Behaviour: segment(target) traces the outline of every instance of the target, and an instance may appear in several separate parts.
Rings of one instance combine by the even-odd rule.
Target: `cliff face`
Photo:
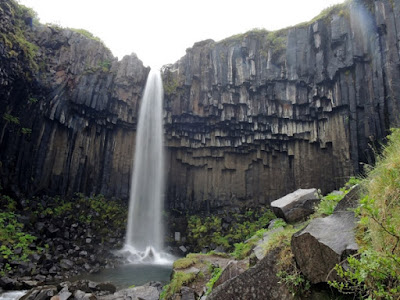
[[[276,32],[254,31],[218,42],[208,40],[195,44],[180,61],[164,68],[166,142],[168,150],[166,198],[168,209],[209,210],[228,206],[255,205],[264,204],[298,188],[318,187],[324,192],[340,187],[347,178],[360,170],[360,162],[369,162],[370,147],[385,135],[390,127],[398,124],[400,92],[399,77],[400,1],[396,0],[354,1],[348,6],[337,6],[312,22]],[[123,198],[128,198],[138,108],[148,71],[134,54],[117,61],[101,43],[83,32],[35,24],[29,11],[8,0],[0,3],[0,174],[0,183],[6,191],[29,194],[44,193],[70,195],[76,192],[96,193]]]
[[[1,55],[0,72],[1,93],[0,120],[0,169],[1,185],[7,190],[32,194],[43,192],[53,194],[70,195],[76,192],[91,193],[101,193],[127,199],[134,146],[136,121],[139,102],[148,71],[135,55],[127,56],[118,62],[101,42],[75,31],[40,25],[32,25],[32,19],[28,11],[18,6],[13,1],[4,1],[0,4],[1,36],[0,51]]]
[[[312,22],[276,32],[256,31],[232,37],[217,43],[209,40],[195,44],[181,60],[165,68],[164,79],[166,95],[166,127],[169,158],[167,193],[170,208],[198,210],[212,209],[232,205],[264,204],[298,188],[320,187],[324,193],[339,187],[352,175],[360,170],[360,162],[371,162],[369,155],[374,142],[384,137],[389,127],[398,124],[400,88],[398,83],[399,73],[400,1],[373,1],[353,1],[350,5],[334,7]]]

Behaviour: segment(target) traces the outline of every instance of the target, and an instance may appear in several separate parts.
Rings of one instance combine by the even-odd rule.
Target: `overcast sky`
[[[80,0],[19,0],[20,3],[32,8],[38,13],[39,18],[42,23],[53,23],[64,27],[81,28],[87,29],[102,40],[120,60],[124,55],[134,52],[148,66],[159,66],[175,62],[185,54],[186,48],[191,47],[195,42],[210,38],[217,41],[238,33],[243,33],[254,28],[264,28],[268,30],[274,30],[310,20],[317,15],[323,9],[344,0],[205,0],[199,1],[177,0]]]

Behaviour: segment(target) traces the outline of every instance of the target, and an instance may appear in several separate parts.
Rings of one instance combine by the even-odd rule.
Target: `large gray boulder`
[[[272,202],[271,207],[276,216],[283,218],[286,222],[291,223],[303,220],[308,216],[314,212],[314,208],[316,204],[320,201],[318,194],[317,189],[314,188],[310,189],[299,189],[294,192],[287,195]]]
[[[257,264],[244,272],[226,281],[213,289],[210,295],[207,296],[207,300],[226,300],[249,299],[278,300],[285,299],[289,300],[294,298],[287,288],[276,275],[278,271],[277,264],[279,249],[273,249]]]
[[[329,280],[333,280],[338,279],[336,272],[333,270],[335,266],[345,260],[348,256],[357,252],[358,246],[355,240],[355,233],[356,219],[353,212],[341,211],[324,218],[318,218],[311,221],[309,225],[292,236],[291,247],[296,261],[302,273],[313,283],[327,282]]]

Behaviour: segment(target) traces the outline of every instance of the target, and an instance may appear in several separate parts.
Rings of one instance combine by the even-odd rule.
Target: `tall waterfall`
[[[130,253],[128,259],[132,262],[156,262],[160,261],[160,253],[163,247],[163,229],[161,215],[163,198],[164,172],[163,135],[163,113],[162,109],[163,95],[163,88],[160,72],[151,70],[148,76],[140,109],[139,116],[136,139],[136,148],[131,186],[129,210],[125,249]]]

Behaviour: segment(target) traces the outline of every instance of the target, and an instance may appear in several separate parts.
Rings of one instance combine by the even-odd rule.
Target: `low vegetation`
[[[388,139],[388,144],[384,147],[382,155],[378,156],[376,166],[370,169],[361,184],[364,190],[364,194],[356,211],[360,219],[358,229],[358,241],[361,248],[358,254],[347,259],[348,265],[345,269],[342,263],[335,268],[344,280],[339,282],[330,282],[332,286],[344,293],[350,293],[361,299],[400,299],[400,150],[400,129],[394,129]]]
[[[53,224],[75,224],[82,227],[91,226],[89,227],[98,230],[99,236],[105,237],[112,234],[117,230],[121,231],[126,226],[127,210],[123,205],[117,201],[110,200],[101,195],[88,197],[78,193],[74,199],[63,199],[59,197],[47,197],[16,200],[6,195],[0,195],[0,275],[3,276],[17,268],[19,264],[30,260],[31,255],[41,255],[51,250],[46,242],[42,234],[39,239],[38,231],[35,234],[35,225],[39,222],[49,222]]]
[[[262,210],[248,210],[244,213],[235,213],[225,217],[215,216],[203,217],[195,215],[188,217],[188,240],[190,244],[194,246],[194,251],[199,252],[211,244],[222,247],[228,252],[233,251],[235,243],[239,243],[251,237],[259,230],[266,227],[270,221],[276,216],[268,209]],[[225,222],[229,217],[229,222],[232,226]]]

